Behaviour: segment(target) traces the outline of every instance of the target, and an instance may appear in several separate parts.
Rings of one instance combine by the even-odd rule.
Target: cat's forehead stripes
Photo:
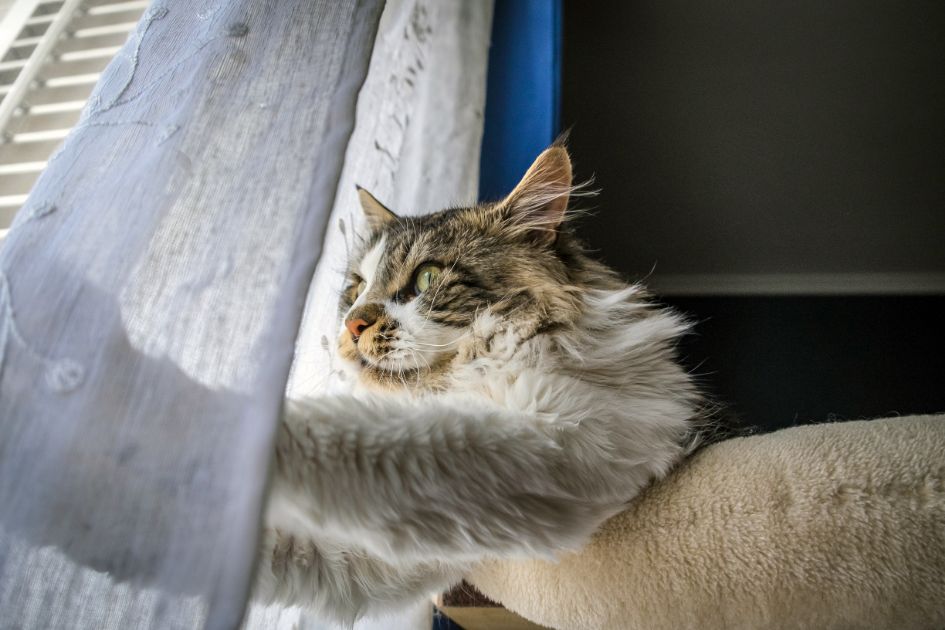
[[[379,258],[379,263],[373,278],[375,286],[390,296],[407,286],[412,279],[415,268],[420,264],[429,260],[433,254],[437,235],[417,225],[405,225],[400,229],[391,230],[384,234],[384,250]]]

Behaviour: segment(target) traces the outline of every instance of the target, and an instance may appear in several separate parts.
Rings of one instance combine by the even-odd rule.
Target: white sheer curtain
[[[82,119],[38,181],[0,252],[0,628],[231,628],[238,624],[246,601],[272,438],[308,284],[324,242],[324,253],[311,292],[290,391],[315,394],[330,383],[338,273],[359,223],[352,183],[361,183],[401,212],[412,213],[475,197],[491,1],[401,0],[388,3],[375,44],[381,0],[157,0],[103,76]],[[272,627],[299,623],[299,612],[252,607],[245,626]],[[402,627],[406,621],[385,620],[380,627]],[[349,144],[357,98],[357,126]],[[322,627],[310,617],[302,627]]]
[[[31,193],[0,253],[0,526],[5,530],[0,556],[0,625],[35,628],[196,627],[233,628],[243,614],[270,451],[307,284],[317,259],[382,7],[376,0],[232,0],[228,2],[157,1],[103,76],[81,119]]]

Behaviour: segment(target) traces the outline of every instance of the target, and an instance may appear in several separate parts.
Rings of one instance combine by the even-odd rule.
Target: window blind
[[[77,121],[91,92],[102,72],[121,47],[149,4],[146,0],[18,0],[11,4],[0,26],[0,135],[0,242],[5,237],[14,217],[53,152]]]

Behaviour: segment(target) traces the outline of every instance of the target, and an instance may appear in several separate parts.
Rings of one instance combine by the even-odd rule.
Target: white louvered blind
[[[76,123],[85,104],[102,71],[121,47],[149,4],[147,0],[16,0],[9,7],[0,25],[0,152],[0,243],[5,236],[15,215],[53,151]]]

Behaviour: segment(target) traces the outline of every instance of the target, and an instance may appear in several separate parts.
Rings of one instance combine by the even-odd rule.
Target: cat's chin
[[[359,356],[355,358],[342,358],[344,371],[358,383],[374,389],[379,389],[387,391],[395,390],[414,391],[425,388],[426,369],[402,367],[386,367],[372,363],[366,358]]]

